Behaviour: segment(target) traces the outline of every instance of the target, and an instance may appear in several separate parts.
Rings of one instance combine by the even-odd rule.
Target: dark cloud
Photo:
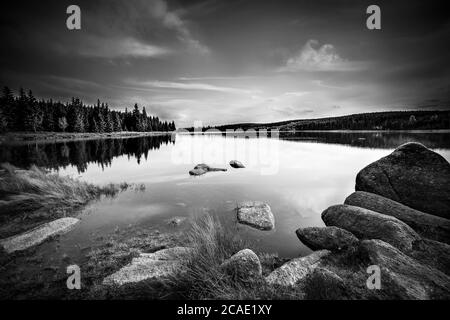
[[[341,3],[326,1],[233,0],[229,1],[145,0],[77,0],[82,12],[82,31],[69,31],[66,27],[66,8],[73,2],[64,0],[32,2],[18,0],[3,5],[0,15],[2,49],[0,53],[0,84],[12,86],[16,91],[20,86],[33,89],[35,95],[67,100],[72,96],[80,96],[87,102],[95,102],[99,97],[119,109],[139,102],[163,118],[176,119],[179,125],[191,125],[195,119],[210,123],[283,120],[293,117],[312,117],[391,109],[406,105],[412,108],[448,107],[450,75],[448,60],[450,49],[447,44],[450,33],[450,25],[444,1],[377,1],[382,13],[382,30],[370,31],[365,27],[366,9],[373,1],[350,0]]]

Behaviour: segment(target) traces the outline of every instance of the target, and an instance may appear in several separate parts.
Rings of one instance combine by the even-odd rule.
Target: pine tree
[[[139,108],[137,103],[135,103],[132,115],[133,119],[133,121],[132,126],[133,124],[133,129],[131,130],[137,131],[141,131],[141,127],[140,114]]]
[[[34,132],[38,131],[41,127],[42,123],[42,113],[38,106],[38,104],[32,93],[31,89],[27,96],[21,98],[24,99],[23,118],[23,127],[25,131],[30,131]]]

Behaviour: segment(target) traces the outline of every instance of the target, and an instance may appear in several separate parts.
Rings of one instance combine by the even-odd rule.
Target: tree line
[[[312,119],[291,120],[273,123],[242,123],[218,126],[214,128],[223,131],[230,129],[235,130],[240,129],[244,130],[251,129],[277,129],[281,131],[331,130],[418,130],[441,129],[450,129],[450,111],[437,110],[431,111],[399,111],[379,112],[355,114],[343,116]],[[212,127],[203,127],[204,131]],[[194,128],[190,128],[187,130],[194,130]]]
[[[149,132],[150,131],[172,131],[176,130],[174,121],[170,122],[162,121],[156,116],[152,116],[148,115],[144,106],[141,111],[137,103],[134,106],[130,112],[126,107],[125,112],[111,110],[107,103],[103,103],[98,100],[96,105],[85,105],[79,98],[72,98],[71,102],[63,103],[58,101],[39,99],[35,98],[31,90],[26,93],[24,89],[20,89],[19,93],[16,97],[10,88],[4,87],[2,95],[0,99],[0,132],[8,132],[19,131],[36,132],[40,131],[53,132],[81,132],[104,133],[124,131]]]

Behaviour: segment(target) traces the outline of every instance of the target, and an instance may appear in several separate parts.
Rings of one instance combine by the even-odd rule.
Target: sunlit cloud
[[[259,93],[259,90],[254,90],[237,88],[220,86],[202,83],[183,83],[179,82],[159,81],[149,81],[145,82],[138,83],[134,82],[135,84],[146,87],[155,88],[169,89],[188,90],[192,90],[213,91],[230,93],[245,94],[252,94]]]
[[[278,71],[285,71],[292,72],[304,70],[307,71],[354,71],[363,69],[364,65],[359,62],[351,62],[339,56],[332,44],[324,44],[320,46],[319,41],[311,39],[306,42],[306,43],[298,53],[287,60],[285,65]]]
[[[154,45],[144,43],[132,38],[116,39],[103,39],[95,37],[89,37],[78,47],[79,54],[90,57],[107,58],[124,58],[128,57],[143,58],[157,57],[169,54],[172,52],[168,49]]]

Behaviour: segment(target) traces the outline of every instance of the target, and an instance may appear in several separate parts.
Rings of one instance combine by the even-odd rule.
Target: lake
[[[141,228],[150,227],[166,232],[183,228],[168,225],[167,220],[173,217],[184,217],[193,218],[207,213],[219,216],[227,223],[236,224],[235,208],[238,202],[246,200],[260,200],[269,204],[274,214],[276,227],[274,231],[258,231],[239,224],[238,230],[243,236],[257,241],[263,250],[288,258],[305,255],[311,251],[296,238],[295,231],[298,227],[323,226],[320,213],[331,205],[343,203],[344,199],[354,191],[356,174],[365,166],[390,153],[400,144],[410,141],[420,142],[450,160],[450,132],[302,132],[298,133],[282,133],[281,137],[271,136],[247,137],[240,135],[231,137],[220,134],[186,134],[180,133],[169,136],[76,141],[55,143],[25,143],[0,145],[0,162],[9,162],[20,167],[27,167],[33,164],[97,184],[118,183],[124,182],[146,185],[143,191],[129,190],[121,193],[113,199],[106,198],[88,205],[81,214],[82,221],[75,229],[60,238],[58,250],[74,257],[82,257],[85,249],[97,245],[111,233],[136,226]],[[212,172],[195,178],[187,173],[198,163],[206,163],[212,166],[226,168],[228,172]],[[227,164],[234,159],[241,161],[247,167],[243,169],[233,169]]]

